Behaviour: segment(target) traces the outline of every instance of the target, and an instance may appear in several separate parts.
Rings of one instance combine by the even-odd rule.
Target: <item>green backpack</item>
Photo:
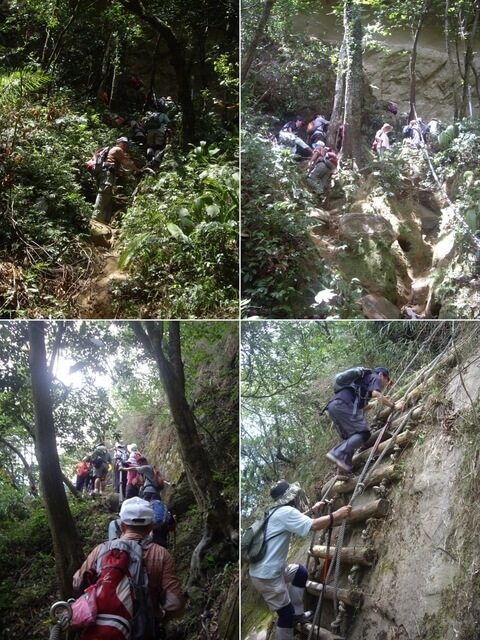
[[[279,535],[284,532],[282,531],[267,539],[267,529],[268,521],[271,516],[281,505],[272,509],[267,513],[265,513],[264,518],[255,520],[244,532],[241,539],[241,557],[243,562],[252,563],[252,564],[260,562],[264,557],[267,552],[267,541]]]

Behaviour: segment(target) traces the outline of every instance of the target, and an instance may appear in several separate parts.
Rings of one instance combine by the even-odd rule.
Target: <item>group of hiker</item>
[[[98,171],[95,172],[97,192],[92,218],[101,223],[109,224],[112,218],[113,192],[118,177],[123,175],[141,175],[146,171],[159,167],[168,141],[173,135],[174,124],[166,112],[166,98],[155,99],[150,111],[140,120],[130,120],[130,134],[132,141],[126,136],[119,136],[114,144],[97,151],[91,161],[92,166],[98,166]],[[128,150],[133,143],[144,149],[147,163],[143,168],[138,166],[128,155]]]
[[[425,125],[420,117],[409,121],[401,130],[402,132],[403,144],[417,150],[419,150],[427,144],[429,134],[435,135],[438,133],[439,123],[437,119],[433,118],[429,123]],[[389,135],[393,130],[393,126],[388,123],[384,123],[380,129],[376,133],[372,146],[372,150],[378,154],[381,160],[384,158],[385,154],[391,151],[391,145]]]
[[[165,629],[169,619],[183,615],[185,607],[185,597],[174,568],[173,558],[168,550],[170,532],[175,531],[176,519],[160,496],[166,482],[162,476],[142,455],[134,442],[126,447],[122,441],[118,441],[112,454],[103,442],[96,445],[92,452],[76,465],[76,488],[80,491],[91,491],[92,495],[103,495],[108,472],[113,471],[113,487],[119,495],[121,507],[118,518],[110,522],[107,542],[96,546],[73,576],[73,589],[78,598],[72,603],[66,603],[70,627],[82,630],[81,640],[95,640],[100,637],[117,638],[143,638],[147,640],[159,640],[165,637]]]
[[[284,148],[289,149],[291,153],[300,155],[302,157],[308,157],[307,175],[318,194],[322,194],[329,182],[332,174],[336,169],[338,164],[337,152],[341,149],[343,138],[343,124],[338,122],[336,145],[335,149],[326,146],[327,129],[331,122],[322,114],[316,113],[308,124],[304,118],[298,115],[295,119],[284,124],[278,134],[278,142]],[[306,142],[300,135],[300,130],[306,126]]]
[[[313,619],[314,611],[305,611],[304,604],[305,589],[308,578],[308,569],[299,563],[287,563],[290,540],[293,533],[305,538],[310,532],[331,528],[335,522],[348,518],[352,509],[352,505],[345,505],[327,515],[321,515],[326,503],[319,500],[310,508],[302,512],[302,490],[299,484],[280,480],[271,488],[270,495],[273,503],[260,527],[247,529],[242,538],[242,554],[249,563],[249,574],[252,585],[263,597],[270,610],[277,614],[275,640],[293,640],[295,626],[300,623],[309,622]],[[335,375],[332,397],[321,413],[327,411],[342,441],[326,454],[328,461],[336,465],[341,476],[352,477],[352,460],[354,451],[366,443],[371,435],[364,413],[369,401],[375,399],[393,410],[402,408],[402,402],[395,403],[382,392],[393,384],[389,371],[386,367],[369,368],[355,367]],[[253,555],[254,548],[257,555]]]
[[[315,191],[319,194],[323,194],[330,181],[332,174],[336,171],[338,164],[337,154],[342,148],[344,133],[344,126],[342,122],[338,122],[336,126],[336,139],[335,148],[326,146],[327,130],[331,123],[322,113],[316,113],[308,123],[306,119],[299,115],[284,124],[277,135],[278,144],[300,159],[308,158],[306,169],[307,176]],[[415,149],[420,149],[426,144],[428,134],[438,134],[438,122],[434,117],[426,126],[420,117],[409,121],[402,129],[403,143]],[[383,160],[392,149],[389,135],[395,127],[386,121],[376,133],[371,149]],[[396,115],[398,107],[392,102],[388,104],[387,110]],[[305,127],[305,134],[301,133]]]

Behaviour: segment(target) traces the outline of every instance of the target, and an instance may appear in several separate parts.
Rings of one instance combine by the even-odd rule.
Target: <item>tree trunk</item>
[[[266,0],[264,5],[263,12],[252,39],[247,48],[246,55],[242,58],[241,73],[241,83],[243,84],[246,80],[250,71],[250,69],[254,59],[258,45],[262,37],[269,19],[272,9],[275,3],[275,0]]]
[[[1,442],[12,451],[15,453],[22,463],[29,481],[30,489],[33,496],[38,496],[38,493],[34,476],[32,470],[31,466],[27,461],[25,457],[19,449],[9,442],[2,437],[0,437],[0,442]]]
[[[417,118],[415,105],[416,97],[416,62],[418,42],[422,26],[426,16],[428,5],[428,0],[423,0],[423,3],[419,20],[415,35],[411,53],[409,69],[410,71],[410,104],[409,121]]]
[[[152,27],[165,41],[171,54],[172,65],[175,72],[178,90],[178,100],[182,108],[182,129],[183,131],[182,142],[184,149],[187,150],[190,143],[195,141],[195,112],[190,89],[189,75],[187,69],[184,49],[172,28],[164,22],[156,15],[149,15],[141,0],[119,0],[122,5],[129,11],[137,16]]]
[[[204,531],[202,539],[192,554],[189,582],[189,586],[197,583],[201,584],[205,581],[199,564],[207,551],[217,540],[230,538],[235,534],[230,524],[229,509],[214,480],[207,453],[200,439],[193,413],[186,398],[184,372],[181,354],[180,335],[180,322],[170,320],[168,346],[164,340],[164,322],[147,322],[144,327],[140,322],[131,322],[130,325],[141,344],[155,360],[175,425],[180,453],[188,481],[201,511],[205,513]],[[168,359],[165,353],[164,348],[168,348]]]
[[[469,105],[469,84],[470,70],[473,69],[474,47],[478,27],[480,10],[480,7],[477,3],[470,30],[470,34],[467,43],[464,59],[464,72],[463,79],[462,98],[460,107],[459,118],[461,119],[470,115],[468,107]]]
[[[357,168],[361,166],[362,160],[361,113],[363,81],[362,48],[363,31],[358,6],[351,0],[346,0],[344,14],[344,25],[346,41],[346,52],[345,108],[343,154],[347,158],[352,159]]]
[[[61,597],[66,599],[72,595],[72,576],[83,561],[82,543],[74,523],[63,486],[63,477],[58,456],[50,390],[50,376],[47,365],[43,321],[30,321],[28,327],[30,348],[29,355],[30,371],[35,418],[36,440],[36,456],[39,464],[40,484],[44,500],[54,548],[55,562]]]
[[[454,120],[457,120],[459,111],[458,96],[456,88],[457,76],[451,49],[450,36],[450,27],[449,4],[449,0],[446,0],[445,7],[445,19],[444,23],[445,43],[446,52],[451,72],[451,83],[454,105]]]
[[[335,149],[336,145],[336,137],[339,123],[342,121],[342,108],[344,104],[344,91],[345,61],[346,37],[344,36],[340,49],[337,69],[334,102],[330,118],[330,123],[327,134],[326,142],[327,146]]]

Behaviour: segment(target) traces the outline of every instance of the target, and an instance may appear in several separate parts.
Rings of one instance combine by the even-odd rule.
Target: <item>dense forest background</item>
[[[93,0],[86,3],[75,0],[51,2],[1,0],[0,9],[0,207],[1,220],[0,269],[2,277],[0,316],[5,317],[111,318],[116,317],[237,317],[238,261],[237,253],[238,215],[238,4],[202,2],[187,7],[179,2]],[[168,111],[176,126],[158,172],[118,180],[113,219],[111,226],[90,223],[97,186],[84,167],[94,152],[123,136],[132,136],[130,121],[144,118],[146,97],[167,98]],[[145,151],[133,145],[129,153],[140,168],[146,165]],[[135,75],[144,85],[138,91],[129,79]]]
[[[348,594],[362,593],[361,599],[347,607],[340,628],[333,625],[332,597],[324,603],[322,623],[325,637],[416,640],[431,638],[474,640],[478,631],[478,535],[480,521],[474,507],[478,490],[479,405],[478,362],[478,322],[346,322],[277,322],[254,320],[242,322],[241,392],[242,398],[241,455],[242,528],[247,526],[272,506],[269,490],[279,479],[301,483],[306,510],[324,495],[336,473],[324,455],[340,440],[327,414],[319,414],[333,394],[333,375],[353,366],[388,367],[394,383],[387,393],[395,402],[403,400],[404,408],[394,413],[386,429],[391,435],[400,423],[407,424],[409,447],[390,447],[384,460],[385,467],[394,464],[395,474],[381,481],[388,491],[381,493],[379,477],[356,503],[362,505],[383,495],[391,506],[386,519],[346,526],[357,538],[349,545],[370,546],[376,555],[372,567],[362,569],[357,580],[353,580],[348,563],[340,584]],[[247,566],[242,567],[242,639],[274,638],[275,618],[249,583]],[[309,552],[313,544],[327,544],[324,538],[293,536],[288,561],[309,564],[310,580],[315,580],[315,563]],[[367,411],[366,418],[374,435],[355,467],[356,482],[380,429],[385,425],[390,412],[377,405]],[[333,510],[341,506],[349,496],[348,489],[330,497],[334,499]],[[317,599],[307,596],[306,609],[315,610]],[[371,522],[373,538],[359,537]],[[333,573],[327,585],[333,590]]]
[[[477,236],[480,225],[478,203],[480,184],[478,170],[480,97],[477,59],[479,4],[460,0],[414,0],[406,2],[361,1],[285,2],[243,2],[242,27],[242,277],[244,317],[283,318],[477,318],[479,310],[477,253],[480,247]],[[339,166],[324,194],[319,194],[315,181],[306,177],[307,160],[281,147],[274,139],[282,125],[300,115],[308,122],[319,112],[331,122],[327,132],[327,146],[336,147],[339,122],[344,124],[345,135],[339,156]],[[427,145],[417,150],[403,143],[403,126],[418,116],[426,123],[437,117],[438,133],[427,138]],[[384,123],[390,123],[392,151],[382,162],[371,149],[376,132]],[[395,115],[387,107],[392,102],[399,107]]]
[[[1,638],[48,637],[49,610],[53,602],[71,597],[71,577],[87,553],[97,544],[107,539],[108,523],[118,517],[119,501],[109,474],[105,496],[80,496],[73,485],[75,465],[100,442],[105,442],[113,455],[116,441],[122,438],[126,444],[135,442],[150,464],[156,465],[168,482],[162,497],[179,518],[176,533],[170,537],[170,547],[181,583],[188,597],[187,614],[170,626],[168,638],[238,638],[238,327],[236,323],[167,323],[49,322],[37,321],[0,324],[1,392],[2,417],[0,427],[0,544],[4,567],[0,588],[0,609],[3,622]]]

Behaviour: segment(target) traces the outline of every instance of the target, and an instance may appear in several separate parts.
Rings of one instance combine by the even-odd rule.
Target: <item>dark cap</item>
[[[307,123],[306,122],[305,119],[301,116],[297,115],[295,118],[296,123],[297,122],[299,121],[303,124]]]
[[[382,367],[378,367],[373,370],[373,373],[381,373],[385,375],[386,377],[390,378],[389,370],[386,368]]]

